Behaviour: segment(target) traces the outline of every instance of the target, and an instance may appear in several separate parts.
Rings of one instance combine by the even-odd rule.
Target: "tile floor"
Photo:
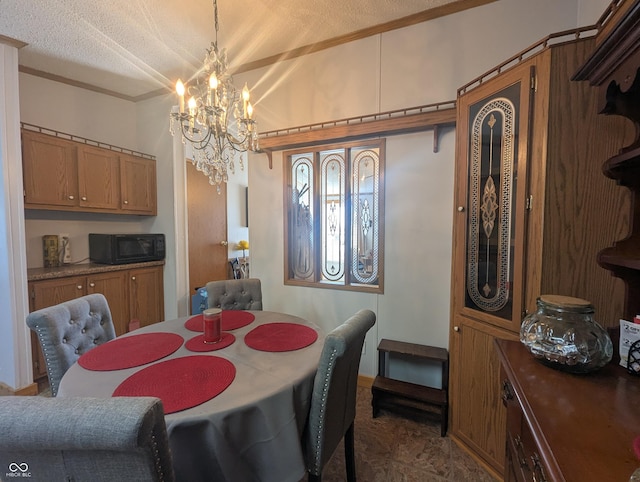
[[[490,475],[448,437],[440,437],[440,422],[416,421],[382,410],[377,418],[373,419],[371,413],[371,389],[358,387],[357,412],[355,426],[355,446],[357,479],[361,482],[495,482],[494,478]],[[341,443],[323,471],[323,482],[339,482],[346,481],[344,458],[344,447]]]

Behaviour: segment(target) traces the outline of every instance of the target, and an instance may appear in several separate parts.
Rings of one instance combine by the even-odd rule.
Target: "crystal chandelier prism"
[[[218,17],[217,0],[213,0],[215,32],[215,40],[207,50],[203,66],[191,82],[186,85],[179,79],[176,84],[176,91],[179,101],[178,111],[170,113],[170,130],[173,136],[179,131],[184,143],[189,143],[193,149],[193,163],[196,168],[208,177],[211,185],[215,185],[220,193],[220,183],[228,181],[228,172],[234,173],[236,159],[238,159],[240,168],[244,169],[243,159],[240,153],[258,150],[258,135],[256,122],[253,118],[253,107],[249,100],[250,94],[247,85],[239,92],[233,84],[232,77],[228,71],[226,48],[218,50]],[[188,99],[185,106],[185,94]]]

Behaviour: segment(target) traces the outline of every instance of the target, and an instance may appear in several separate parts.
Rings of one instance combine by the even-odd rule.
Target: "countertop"
[[[27,277],[28,281],[35,281],[60,278],[93,274],[97,273],[119,271],[157,266],[161,266],[165,264],[164,260],[154,261],[124,264],[114,265],[95,263],[71,264],[53,268],[33,268],[27,269]]]

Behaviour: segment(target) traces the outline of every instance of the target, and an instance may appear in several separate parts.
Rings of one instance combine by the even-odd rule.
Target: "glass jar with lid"
[[[590,302],[582,299],[557,295],[541,295],[537,301],[537,311],[526,316],[521,325],[520,340],[537,359],[551,367],[574,373],[585,373],[599,369],[612,360],[613,346],[607,331],[594,320],[594,309]]]

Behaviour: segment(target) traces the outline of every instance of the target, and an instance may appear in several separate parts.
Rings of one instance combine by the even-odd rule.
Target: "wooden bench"
[[[415,410],[426,413],[433,413],[428,407],[438,407],[441,426],[441,436],[445,436],[447,431],[448,411],[448,350],[441,348],[383,339],[379,343],[378,350],[379,364],[378,373],[372,386],[372,398],[373,418],[377,417],[380,408],[392,410],[404,409]],[[440,389],[394,379],[388,377],[387,362],[390,354],[397,354],[439,364],[442,371],[442,384]]]

